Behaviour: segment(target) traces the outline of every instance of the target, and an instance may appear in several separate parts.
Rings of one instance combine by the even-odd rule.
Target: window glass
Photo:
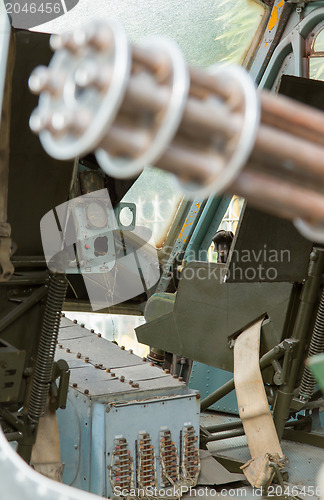
[[[254,0],[176,0],[122,0],[98,0],[91,2],[84,0],[79,0],[78,5],[64,15],[51,22],[35,28],[39,31],[52,32],[61,32],[73,29],[94,19],[101,18],[117,18],[122,21],[130,38],[135,41],[143,39],[148,35],[162,35],[174,39],[182,49],[186,58],[191,65],[207,66],[221,60],[230,60],[241,61],[255,34],[263,17],[264,7]]]
[[[312,79],[320,80],[324,81],[324,57],[311,57],[309,63],[309,78]]]
[[[158,248],[162,246],[182,198],[181,193],[175,189],[175,185],[172,176],[165,172],[155,168],[147,167],[123,198],[123,202],[131,202],[136,204],[136,225],[148,227],[152,232],[152,236],[149,242],[153,245]]]
[[[316,52],[323,52],[324,54],[324,30],[321,30],[316,37],[313,47],[313,51]]]
[[[309,78],[319,80],[324,80],[324,30],[322,29],[316,36],[312,46],[311,55],[309,59]]]

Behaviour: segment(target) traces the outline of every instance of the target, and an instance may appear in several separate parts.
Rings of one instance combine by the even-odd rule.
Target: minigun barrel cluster
[[[206,71],[189,68],[176,44],[163,38],[151,38],[136,46],[131,46],[122,27],[116,21],[107,23],[96,23],[72,33],[51,36],[51,45],[55,52],[49,67],[36,67],[29,80],[30,90],[40,95],[39,104],[29,120],[32,130],[39,135],[44,148],[52,156],[59,159],[70,159],[94,151],[101,167],[108,175],[119,178],[136,177],[146,165],[153,165],[173,173],[185,194],[190,197],[205,197],[213,194],[230,193],[242,196],[253,206],[292,220],[305,236],[315,241],[324,241],[324,113],[288,98],[265,91],[257,92],[249,75],[239,66],[215,66]]]

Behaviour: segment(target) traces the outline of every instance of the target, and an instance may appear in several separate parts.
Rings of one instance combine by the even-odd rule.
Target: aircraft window
[[[318,33],[312,44],[310,53],[309,62],[309,78],[324,81],[324,29],[321,29]]]
[[[33,29],[38,31],[60,33],[82,25],[96,18],[112,17],[120,19],[132,41],[136,42],[150,35],[161,35],[174,39],[179,45],[190,65],[208,66],[222,60],[241,62],[259,27],[264,18],[265,7],[256,0],[176,0],[165,0],[161,1],[153,0],[129,0],[121,2],[109,2],[109,9],[107,5],[107,0],[97,0],[92,2],[80,1],[77,7],[66,14],[50,22]]]
[[[219,14],[215,20],[217,27],[218,35],[215,40],[217,43],[217,50],[221,55],[220,61],[233,62],[238,63],[242,61],[253,40],[254,37],[262,21],[265,10],[265,8],[253,0],[233,0],[231,1],[225,0],[218,5]]]
[[[158,248],[162,246],[180,203],[182,198],[181,193],[175,189],[171,175],[158,169],[147,167],[126,194],[122,201],[127,203],[131,202],[136,204],[136,225],[149,228],[152,232],[152,237],[148,242]]]
[[[313,52],[323,52],[324,55],[324,30],[322,29],[318,34],[313,45]]]

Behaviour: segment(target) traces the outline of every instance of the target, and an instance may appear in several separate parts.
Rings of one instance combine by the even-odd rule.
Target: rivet
[[[79,351],[76,356],[76,358],[81,358],[81,354]]]
[[[100,338],[102,335],[103,334],[99,333],[96,335]]]
[[[58,344],[58,347],[62,349],[63,347],[63,345],[62,344]]]
[[[201,398],[200,393],[197,393],[196,395],[196,399],[199,400]]]
[[[73,321],[74,324],[77,324],[77,320],[75,318]]]
[[[111,375],[113,377],[115,377],[115,373],[112,372]]]
[[[178,375],[174,374],[173,373],[173,378],[176,379],[178,378]]]
[[[108,368],[106,370],[107,373],[110,373],[111,370]]]
[[[87,364],[89,361],[89,357],[85,357],[84,360]]]
[[[82,322],[80,326],[83,328],[85,327],[85,324],[83,323]]]
[[[65,313],[61,313],[61,317],[65,317]]]
[[[90,332],[93,333],[94,333],[94,329],[91,329]]]
[[[120,346],[121,350],[125,350],[125,346],[121,346],[121,348]]]
[[[181,382],[183,382],[183,377],[178,377],[178,380]]]
[[[68,349],[67,347],[66,352],[69,353],[71,352],[69,347]]]
[[[132,385],[133,383],[133,381],[131,380],[129,380],[129,384]]]
[[[98,367],[99,365],[99,368],[103,368],[103,364],[99,363]]]
[[[137,383],[133,383],[132,386],[134,388],[139,388],[139,384]]]
[[[76,388],[78,384],[77,383],[73,383],[72,385],[75,389]]]
[[[88,395],[89,394],[89,390],[87,389],[85,389],[84,392],[85,395]]]
[[[150,366],[154,366],[154,363],[152,362],[150,362]]]
[[[169,369],[165,369],[164,372],[164,373],[169,374],[170,374],[170,373]]]
[[[145,362],[148,360],[146,359],[148,358],[144,357],[141,359]]]
[[[125,377],[124,376],[120,376],[120,381],[123,382],[125,381]]]
[[[129,353],[132,354],[133,354],[133,350],[131,349],[129,349]]]

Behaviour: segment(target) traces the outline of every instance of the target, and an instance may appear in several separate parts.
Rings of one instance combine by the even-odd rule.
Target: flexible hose
[[[313,332],[310,344],[308,353],[308,357],[314,356],[314,355],[322,353],[324,350],[324,290],[323,290],[320,301]],[[302,378],[299,395],[300,398],[308,402],[314,391],[316,382],[310,371],[308,367],[305,367]]]
[[[42,415],[44,414],[50,385],[52,377],[53,364],[56,346],[59,330],[62,310],[67,288],[67,281],[65,275],[61,274],[53,274],[50,279],[48,297],[43,322],[34,375],[29,404],[28,416],[33,421],[37,422]]]

